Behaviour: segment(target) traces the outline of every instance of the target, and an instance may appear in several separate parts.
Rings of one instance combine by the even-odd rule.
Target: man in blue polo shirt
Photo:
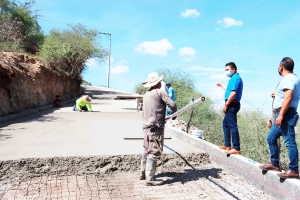
[[[276,89],[276,92],[272,93],[270,97],[274,98],[274,113],[275,113],[272,125],[267,137],[267,141],[269,146],[270,152],[270,163],[265,165],[260,165],[259,167],[264,170],[271,170],[280,171],[279,154],[279,149],[277,139],[281,136],[283,137],[284,143],[288,150],[289,159],[290,161],[289,165],[289,169],[282,173],[278,173],[277,175],[282,178],[299,178],[298,163],[298,151],[295,136],[295,127],[298,120],[299,116],[297,112],[298,103],[300,98],[300,81],[298,77],[293,73],[294,65],[294,61],[288,57],[284,57],[280,63],[278,70],[279,74],[283,77]]]
[[[225,65],[225,72],[226,76],[230,78],[230,79],[226,88],[222,83],[218,82],[216,85],[226,90],[225,95],[225,103],[223,109],[223,111],[225,114],[223,121],[224,142],[224,146],[219,146],[220,149],[225,150],[225,153],[230,154],[240,154],[240,140],[238,128],[237,123],[237,114],[240,109],[240,101],[242,96],[243,86],[243,82],[240,76],[237,72],[237,68],[234,62],[230,62]],[[232,141],[232,148],[231,148],[231,139]]]
[[[168,92],[167,92],[169,97],[175,102],[175,92],[172,86],[171,87],[171,83],[167,82],[169,83],[166,83],[167,89],[168,87]],[[172,111],[170,107],[168,105],[166,111],[166,116],[169,116],[167,115],[172,114]]]

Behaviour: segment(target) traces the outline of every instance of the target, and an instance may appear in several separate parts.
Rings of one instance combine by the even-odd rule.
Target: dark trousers
[[[224,145],[228,147],[231,147],[231,139],[232,141],[232,147],[237,150],[240,150],[240,141],[238,128],[237,123],[237,114],[240,109],[240,102],[233,102],[229,104],[227,111],[225,114],[223,121],[224,142]]]
[[[80,109],[84,111],[88,111],[88,109],[86,105],[82,107],[80,105]],[[78,111],[77,106],[76,108],[76,104],[73,108],[74,111]]]

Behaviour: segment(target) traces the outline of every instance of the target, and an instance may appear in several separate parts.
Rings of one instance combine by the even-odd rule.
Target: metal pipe
[[[171,114],[169,118],[172,118],[179,115],[180,114],[194,107],[200,103],[205,101],[205,97],[201,97],[195,101],[194,102],[187,105],[181,109],[176,112],[172,114]]]
[[[99,32],[100,34],[104,34],[109,36],[109,52],[108,63],[108,67],[107,82],[107,88],[109,88],[110,73],[110,64],[111,50],[111,33]]]

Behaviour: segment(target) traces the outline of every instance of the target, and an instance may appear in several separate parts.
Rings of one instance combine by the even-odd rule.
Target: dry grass
[[[238,124],[240,136],[240,140],[242,153],[243,156],[250,158],[260,163],[269,163],[269,151],[268,144],[266,140],[267,135],[269,131],[267,124],[267,117],[263,115],[260,111],[241,111],[238,115]],[[205,140],[217,145],[223,145],[224,141],[223,135],[222,122],[224,115],[220,112],[216,111],[211,108],[211,102],[206,102],[206,104],[199,106],[195,108],[193,117],[192,122],[193,125],[204,131],[205,136]],[[282,169],[287,169],[289,161],[287,149],[281,138],[280,162]],[[298,146],[300,143],[299,133],[300,127],[299,122],[296,127],[296,139]],[[188,112],[183,118],[187,120],[189,116]]]

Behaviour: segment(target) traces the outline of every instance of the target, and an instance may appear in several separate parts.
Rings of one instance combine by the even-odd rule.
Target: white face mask
[[[229,70],[227,71],[225,71],[225,75],[230,78],[232,75]]]

